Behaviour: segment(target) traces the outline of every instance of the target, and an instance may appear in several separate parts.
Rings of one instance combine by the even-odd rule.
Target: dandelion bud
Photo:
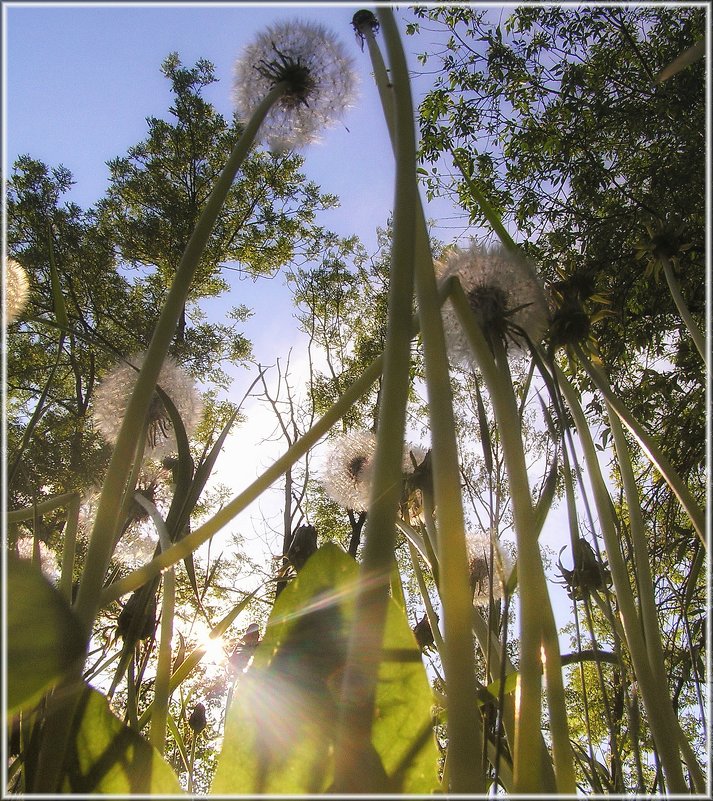
[[[144,640],[148,638],[154,633],[156,625],[157,601],[155,593],[146,604],[145,593],[142,588],[132,594],[126,603],[119,616],[117,623],[117,632],[125,641],[128,636],[133,636],[138,640]]]
[[[355,13],[352,19],[352,25],[361,48],[363,51],[363,45],[366,38],[366,31],[370,31],[375,35],[378,31],[380,26],[376,17],[370,10],[360,10]]]
[[[20,317],[28,301],[30,288],[28,277],[23,267],[16,261],[10,258],[6,262],[4,294],[4,324],[13,323]]]
[[[291,565],[298,571],[302,569],[311,555],[315,553],[317,549],[317,532],[314,526],[308,525],[298,527],[295,531],[286,556]]]
[[[432,629],[426,613],[413,629],[418,645],[421,650],[427,650],[433,648],[435,642]]]
[[[547,329],[548,315],[544,291],[532,268],[523,258],[500,247],[490,248],[473,245],[468,251],[454,248],[447,254],[445,261],[436,264],[439,280],[444,282],[451,277],[458,278],[475,316],[488,342],[499,340],[508,348],[521,351],[526,348],[529,340],[536,344],[541,341]],[[447,301],[443,307],[443,319],[449,353],[453,361],[469,366],[473,364],[471,348],[458,320],[451,301]]]
[[[354,100],[356,80],[351,61],[338,40],[321,25],[306,22],[296,23],[277,23],[259,35],[235,63],[233,96],[238,116],[247,120],[271,90],[280,83],[286,83],[286,90],[267,115],[261,129],[263,138],[276,151],[298,148],[316,142],[321,131],[343,116]]]
[[[239,641],[229,659],[229,663],[235,671],[243,671],[247,666],[254,653],[255,649],[259,643],[260,639],[260,632],[258,624],[252,623],[248,627],[241,640]]]
[[[201,733],[207,727],[206,710],[204,704],[199,703],[194,707],[193,711],[188,720],[188,725],[196,735]]]

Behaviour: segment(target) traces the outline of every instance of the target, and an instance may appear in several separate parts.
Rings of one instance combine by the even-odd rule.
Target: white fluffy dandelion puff
[[[16,260],[8,259],[6,263],[4,301],[4,320],[6,324],[16,321],[22,313],[29,299],[30,286],[28,277],[23,267]]]
[[[108,372],[96,390],[94,404],[94,425],[108,443],[114,444],[117,439],[126,410],[138,377],[138,372],[134,368],[140,368],[145,358],[145,353],[131,357]],[[195,430],[202,416],[202,403],[193,380],[170,356],[164,361],[157,383],[171,400],[178,411],[189,439]],[[148,413],[149,417],[147,433],[146,454],[155,458],[175,451],[177,446],[172,423],[158,393],[154,394]]]
[[[375,434],[369,431],[354,431],[335,439],[332,444],[323,473],[321,482],[328,497],[343,507],[357,511],[367,511],[372,482],[377,441]],[[411,474],[425,456],[425,452],[422,448],[407,444],[404,449],[402,467],[404,474]]]
[[[271,109],[261,127],[261,137],[273,150],[280,151],[298,148],[318,141],[321,130],[340,120],[354,101],[357,81],[352,61],[337,38],[320,25],[307,22],[277,23],[259,35],[235,63],[233,97],[238,115],[243,120],[248,120],[272,88],[284,81],[287,85],[286,91]]]
[[[501,247],[487,248],[475,244],[467,250],[455,248],[447,254],[445,261],[436,264],[439,280],[444,281],[453,275],[459,279],[474,314],[489,341],[499,340],[514,350],[526,350],[528,337],[533,343],[540,343],[547,329],[548,323],[547,303],[543,289],[533,269],[525,260]],[[447,301],[443,307],[443,319],[449,353],[452,361],[466,365],[473,365],[472,352],[451,302]]]
[[[492,574],[492,596],[495,601],[502,597],[505,583],[508,579],[511,568],[507,557],[495,539],[492,540],[493,559],[491,563],[491,538],[485,533],[470,533],[466,534],[466,545],[468,557],[468,569],[471,589],[473,593],[473,600],[475,604],[488,605],[490,597],[491,572]],[[496,569],[491,570],[492,563]]]
[[[57,558],[57,554],[43,542],[39,540],[39,561],[41,570],[45,577],[51,581],[56,583],[59,579],[60,575]],[[34,552],[34,538],[28,535],[24,535],[18,538],[15,546],[17,554],[21,559],[32,561]]]

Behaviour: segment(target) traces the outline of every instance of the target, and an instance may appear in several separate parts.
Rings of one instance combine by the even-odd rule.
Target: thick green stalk
[[[671,732],[678,731],[680,737],[686,738],[672,704],[671,695],[664,690],[669,687],[662,646],[662,635],[659,627],[653,580],[649,562],[646,530],[641,509],[638,489],[629,454],[628,447],[622,426],[616,413],[607,405],[608,414],[629,514],[629,524],[634,555],[634,561],[639,591],[639,599],[645,642],[654,680],[659,690],[659,702],[661,706],[661,713],[668,721],[668,727]],[[691,771],[700,792],[704,790],[705,782],[699,767],[695,761]]]
[[[576,425],[587,466],[597,508],[600,525],[604,541],[626,641],[631,655],[634,670],[648,716],[653,738],[661,759],[669,793],[685,793],[687,789],[683,776],[675,728],[671,730],[663,709],[666,703],[667,684],[659,688],[652,671],[639,617],[629,579],[628,569],[621,554],[612,502],[602,475],[593,441],[576,393],[571,384],[561,371],[555,367],[557,381],[564,395]]]
[[[31,520],[36,516],[41,516],[49,512],[66,505],[68,507],[77,496],[75,492],[71,492],[47,499],[37,504],[8,511],[5,519],[8,524],[16,523]]]
[[[705,530],[705,516],[685,483],[662,451],[613,391],[604,372],[594,365],[581,348],[577,346],[576,351],[578,359],[592,381],[608,403],[635,438],[651,463],[662,475],[688,515],[703,545],[707,549]]]
[[[464,522],[460,489],[460,477],[448,364],[435,276],[426,226],[420,198],[416,195],[416,286],[423,340],[432,442],[432,461],[435,503],[438,509],[438,542],[433,544],[438,556],[439,593],[442,601],[445,638],[440,653],[447,683],[449,752],[448,759],[450,787],[456,792],[485,792],[484,776],[472,754],[482,752],[482,722],[476,703],[475,665],[470,624],[472,605],[468,582]],[[363,31],[367,40],[375,77],[395,154],[400,157],[393,116],[393,96],[384,64],[371,27]]]
[[[335,757],[335,786],[339,792],[355,793],[363,787],[363,762],[360,756],[370,750],[375,695],[388,599],[388,589],[395,542],[395,525],[401,492],[403,448],[410,373],[411,317],[413,290],[414,228],[417,191],[415,172],[415,141],[412,104],[406,64],[392,12],[380,10],[393,70],[395,90],[395,131],[397,146],[392,252],[387,319],[387,331],[373,477],[360,578],[357,588],[355,614],[350,640],[337,726]]]
[[[175,333],[181,312],[188,297],[192,280],[218,216],[239,168],[250,150],[260,126],[270,109],[287,88],[284,82],[274,87],[256,110],[231,154],[207,201],[177,269],[172,285],[165,301],[124,418],[108,469],[97,512],[77,599],[76,610],[88,638],[92,622],[99,607],[99,597],[106,570],[110,560],[122,497],[136,449],[136,442],[151,401],[163,362]]]
[[[76,546],[76,540],[81,502],[79,494],[75,494],[67,506],[67,520],[64,531],[64,542],[63,546],[61,575],[59,585],[59,591],[71,606],[72,599],[72,581]]]
[[[165,748],[168,707],[170,696],[169,684],[171,675],[172,657],[171,643],[173,635],[173,629],[176,585],[175,576],[175,569],[171,568],[163,574],[163,586],[159,651],[155,682],[155,694],[151,718],[150,737],[150,742],[162,756]]]
[[[672,297],[679,313],[707,369],[708,363],[705,337],[692,316],[682,295],[671,264],[670,260],[666,255],[660,254],[658,257],[663,269],[666,280]]]
[[[147,353],[126,411],[105,479],[90,540],[75,606],[77,616],[86,636],[87,646],[90,640],[92,623],[100,606],[102,585],[115,543],[115,534],[120,523],[120,509],[145,421],[162,365],[172,340],[195,273],[214,225],[239,168],[250,150],[260,126],[270,109],[287,89],[285,82],[276,85],[257,108],[232,152],[206,203],[180,262],[154,331]],[[36,791],[54,793],[59,787],[68,741],[70,726],[83,685],[80,669],[76,669],[54,693],[45,727],[35,784]]]
[[[417,230],[416,284],[422,333],[432,446],[432,464],[435,506],[437,510],[437,549],[439,576],[439,591],[443,608],[444,648],[441,655],[447,684],[450,787],[453,792],[483,793],[485,789],[484,775],[473,755],[482,752],[482,720],[476,704],[475,663],[471,628],[472,598],[469,586],[467,554],[454,416],[445,341],[432,258],[421,208],[419,203],[419,224]]]
[[[521,250],[506,230],[499,216],[475,182],[469,175],[467,170],[467,166],[461,156],[457,151],[452,151],[451,154],[455,162],[458,167],[472,197],[478,204],[483,214],[505,247],[511,251],[520,254]]]
[[[532,503],[522,440],[521,425],[504,346],[496,341],[494,359],[471,311],[461,285],[456,281],[451,281],[451,299],[488,387],[500,434],[509,482],[518,548],[518,581],[520,589],[520,693],[517,714],[514,767],[516,792],[534,793],[542,790],[542,773],[538,747],[541,724],[541,695],[542,645],[545,653],[545,672],[557,787],[560,793],[574,793],[576,788],[561,673],[561,662],[556,628],[537,539],[533,534],[536,530],[536,518]]]

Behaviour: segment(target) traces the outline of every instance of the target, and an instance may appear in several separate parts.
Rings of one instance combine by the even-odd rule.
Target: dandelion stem
[[[88,635],[98,607],[101,587],[110,558],[121,500],[136,449],[136,441],[152,399],[163,362],[173,337],[195,273],[216,220],[231,187],[237,172],[248,153],[262,122],[270,109],[286,90],[288,84],[281,82],[273,88],[248,122],[240,139],[232,152],[207,201],[180,262],[156,326],[123,421],[108,469],[96,516],[76,604],[77,614]]]
[[[615,412],[637,441],[651,463],[662,475],[688,515],[703,545],[707,549],[704,515],[688,488],[663,452],[612,390],[606,375],[590,361],[580,346],[576,346],[576,355],[592,381],[602,394],[609,405]]]
[[[339,792],[358,792],[364,781],[361,755],[370,750],[375,692],[381,653],[388,598],[387,592],[395,542],[395,526],[401,486],[404,434],[410,372],[411,318],[413,290],[414,233],[417,187],[414,167],[416,154],[412,103],[406,63],[393,15],[389,10],[379,9],[393,68],[395,88],[395,131],[397,146],[392,253],[387,319],[387,331],[373,479],[360,577],[357,591],[355,617],[349,642],[348,656],[338,718],[335,757],[335,786]]]
[[[593,491],[613,583],[616,594],[623,631],[631,656],[634,670],[649,719],[652,735],[663,765],[669,793],[686,793],[686,786],[682,772],[675,728],[671,730],[663,708],[661,693],[665,693],[665,687],[657,687],[642,631],[642,627],[629,581],[629,573],[620,550],[613,505],[603,478],[590,432],[574,388],[559,368],[555,367],[557,380],[573,416],[589,471],[589,478]]]
[[[574,793],[576,788],[567,724],[557,633],[536,536],[536,519],[532,503],[522,442],[521,427],[504,347],[500,341],[494,338],[495,360],[471,311],[461,285],[453,279],[451,283],[451,299],[489,389],[502,443],[510,487],[518,550],[518,579],[520,590],[520,697],[516,723],[514,768],[516,792],[541,792],[542,776],[539,748],[539,737],[541,725],[541,645],[545,651],[545,669],[553,742],[555,773],[559,792]]]
[[[683,741],[687,741],[673,707],[668,685],[668,676],[666,671],[662,646],[662,635],[659,627],[652,575],[648,557],[647,539],[636,480],[633,470],[623,429],[616,413],[607,404],[607,409],[626,499],[639,595],[640,609],[646,648],[657,694],[657,704],[670,732],[677,732]],[[705,784],[700,768],[694,760],[692,775],[701,793]]]
[[[435,503],[439,510],[438,539],[433,544],[438,560],[439,592],[442,601],[445,633],[441,655],[448,688],[447,698],[449,743],[448,758],[450,787],[455,792],[485,792],[483,772],[471,755],[482,752],[482,723],[475,700],[476,689],[471,627],[472,603],[468,585],[467,557],[455,428],[445,343],[433,263],[422,206],[416,192],[416,286],[423,339],[430,420],[433,446],[432,456]],[[392,97],[399,103],[398,91],[390,93],[388,76],[371,28],[367,26],[363,32],[366,37],[387,124],[397,159],[403,156],[395,134]],[[384,36],[389,45],[389,26],[384,22]]]
[[[679,285],[674,273],[670,259],[664,254],[658,254],[659,260],[663,268],[664,273],[672,298],[681,317],[707,369],[708,363],[705,338],[699,327],[693,318],[681,293]]]

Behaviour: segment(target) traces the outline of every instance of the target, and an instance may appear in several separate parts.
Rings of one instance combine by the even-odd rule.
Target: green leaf
[[[37,567],[28,560],[20,560],[10,553],[7,564],[7,700],[9,713],[31,706],[48,690],[55,686],[73,664],[84,656],[84,640],[81,628],[65,599],[45,578]]]
[[[110,711],[109,704],[105,696],[87,686],[80,702],[76,734],[72,739],[73,749],[63,789],[67,793],[128,795],[145,794],[177,795],[182,793],[177,777],[155,749],[135,731],[124,724]]]
[[[212,789],[215,794],[294,794],[327,792],[332,782],[334,739],[338,699],[346,658],[348,637],[354,613],[354,591],[359,572],[356,562],[337,546],[329,544],[319,549],[277,599],[263,640],[256,651],[252,667],[239,679],[227,717],[224,743]],[[380,667],[372,739],[373,749],[365,757],[365,780],[382,773],[389,792],[431,793],[437,785],[436,768],[438,756],[431,723],[431,692],[418,648],[403,611],[390,601],[386,625],[383,662]]]

